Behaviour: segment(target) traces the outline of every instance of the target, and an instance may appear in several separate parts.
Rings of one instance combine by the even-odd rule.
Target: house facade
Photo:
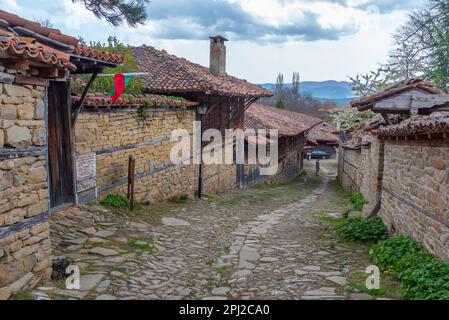
[[[369,203],[366,208],[365,214],[369,216],[379,215],[393,234],[402,234],[412,237],[424,245],[427,249],[443,259],[449,259],[449,231],[447,218],[449,213],[449,170],[448,125],[449,97],[436,88],[419,80],[411,80],[353,103],[361,112],[369,110],[379,114],[381,118],[367,126],[364,134],[351,143],[341,146],[339,161],[339,179],[343,186],[352,193],[361,192]]]
[[[238,184],[240,188],[250,187],[261,182],[274,183],[279,183],[288,182],[298,177],[304,169],[304,154],[307,137],[314,125],[319,125],[322,121],[317,119],[309,125],[305,124],[302,120],[301,114],[264,105],[255,103],[246,112],[244,121],[246,130],[253,130],[257,133],[260,130],[278,130],[279,139],[278,144],[278,168],[276,173],[271,176],[264,176],[260,175],[260,166],[247,163],[238,167]],[[256,143],[255,139],[247,138],[247,144]]]
[[[52,269],[50,233],[48,221],[49,214],[62,205],[73,205],[76,200],[76,195],[72,124],[77,112],[76,108],[72,108],[70,96],[70,75],[78,73],[96,73],[107,67],[115,66],[123,61],[122,57],[95,50],[88,49],[80,44],[77,39],[63,34],[57,29],[44,28],[39,24],[0,10],[0,190],[0,299],[5,299],[23,289],[34,285],[43,277],[48,277]]]
[[[220,36],[210,37],[210,64],[209,68],[194,63],[148,46],[143,46],[135,49],[134,54],[139,70],[145,73],[144,80],[144,93],[159,94],[180,97],[196,102],[201,106],[207,107],[207,112],[201,120],[203,129],[219,129],[224,137],[226,129],[244,128],[243,122],[245,111],[260,98],[272,96],[272,92],[243,80],[231,76],[226,73],[226,39]],[[234,188],[237,184],[237,166],[233,164],[222,164],[218,165],[205,165],[202,172],[203,188],[204,193],[214,193]],[[199,115],[195,120],[200,120]]]

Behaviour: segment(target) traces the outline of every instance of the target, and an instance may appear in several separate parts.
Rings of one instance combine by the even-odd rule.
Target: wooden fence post
[[[129,163],[128,180],[128,198],[130,202],[130,209],[134,211],[134,202],[135,182],[135,167],[136,161],[134,157],[130,155],[129,159]]]

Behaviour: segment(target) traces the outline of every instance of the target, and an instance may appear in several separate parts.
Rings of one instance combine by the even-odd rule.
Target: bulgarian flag
[[[114,77],[114,87],[111,92],[110,96],[112,97],[112,104],[116,103],[121,96],[125,90],[126,86],[128,85],[132,78],[132,76],[131,75],[119,74],[115,74]]]

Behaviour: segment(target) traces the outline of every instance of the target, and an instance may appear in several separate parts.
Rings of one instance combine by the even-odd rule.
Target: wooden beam
[[[16,76],[5,73],[0,72],[0,83],[4,83],[11,84],[14,82],[15,77]]]
[[[21,75],[17,75],[16,74],[14,83],[19,84],[26,85],[30,85],[43,86],[48,87],[49,85],[49,80],[47,79],[40,78],[28,76]]]
[[[84,90],[80,100],[73,108],[72,113],[72,128],[74,129],[80,111],[84,103],[86,97],[98,74],[98,72],[95,72],[91,77],[87,85]]]
[[[383,113],[381,113],[382,116],[388,125],[392,125],[393,124],[391,120],[388,115],[389,114]]]

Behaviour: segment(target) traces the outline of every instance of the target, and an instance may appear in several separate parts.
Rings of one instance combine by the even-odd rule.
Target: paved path
[[[304,178],[287,185],[232,192],[223,196],[198,202],[161,205],[150,212],[144,208],[134,214],[106,210],[100,206],[73,208],[54,217],[52,223],[52,240],[56,257],[67,257],[81,269],[81,291],[71,291],[63,289],[62,284],[46,283],[33,292],[40,299],[271,299],[345,299],[357,297],[346,292],[345,287],[357,271],[364,270],[369,264],[363,250],[339,246],[329,226],[316,219],[317,214],[330,214],[343,211],[346,204],[337,193],[333,185],[334,175],[325,173],[326,177],[319,179],[315,177]]]

